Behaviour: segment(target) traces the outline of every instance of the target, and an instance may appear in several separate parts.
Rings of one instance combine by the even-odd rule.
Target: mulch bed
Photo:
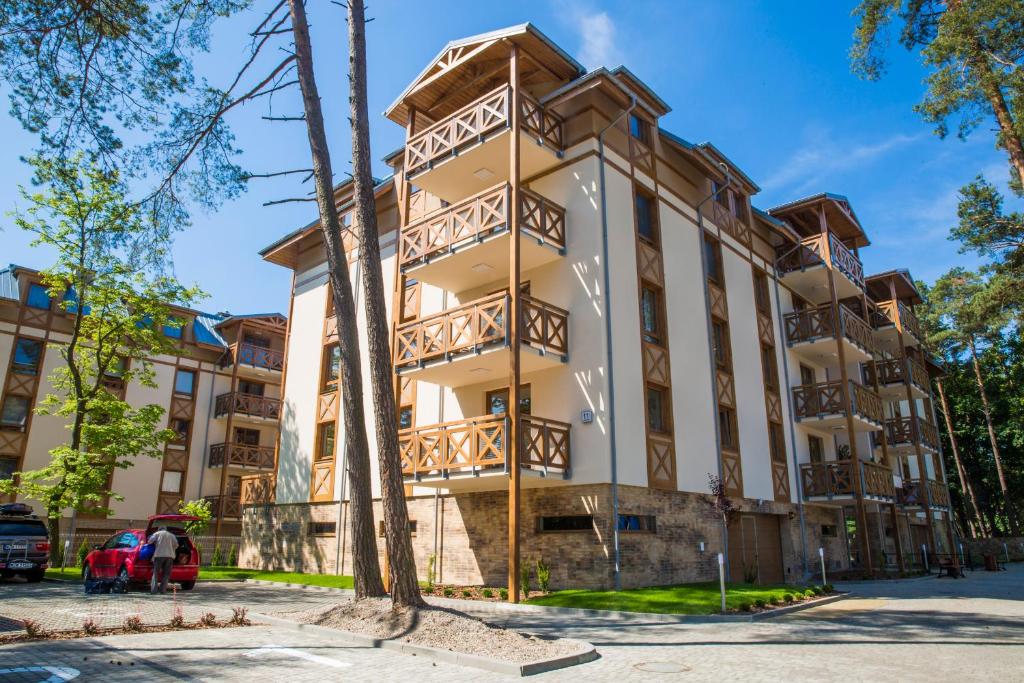
[[[253,626],[254,624],[247,620],[243,623],[233,623],[228,620],[216,622],[210,625],[199,623],[187,623],[182,626],[162,625],[145,625],[135,628],[127,628],[123,626],[102,628],[97,628],[88,632],[82,629],[74,630],[48,631],[42,631],[33,636],[26,633],[14,633],[0,634],[0,645],[49,640],[68,640],[115,635],[131,635],[147,633],[159,633],[175,631],[182,631]]]
[[[494,588],[482,586],[469,586],[442,584],[435,584],[431,587],[421,587],[421,594],[426,596],[442,597],[452,599],[497,602],[503,602],[508,599],[500,597],[505,588]],[[545,594],[537,590],[531,590],[528,597],[537,597]]]

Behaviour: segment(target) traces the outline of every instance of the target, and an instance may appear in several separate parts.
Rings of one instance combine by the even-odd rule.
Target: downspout
[[[715,407],[713,414],[716,456],[719,485],[724,487],[724,470],[722,460],[721,435],[717,405],[717,365],[715,357],[709,286],[708,282],[709,268],[706,251],[704,244],[705,237],[702,208],[706,202],[715,198],[732,184],[732,177],[727,164],[719,164],[725,175],[725,184],[705,197],[696,206],[699,242],[698,246],[701,257],[702,281],[705,304],[706,331],[708,344],[712,394],[715,401]],[[723,517],[721,525],[723,557],[724,567],[729,568],[728,541],[728,531],[726,521]]]
[[[215,366],[211,374],[211,389],[206,416],[206,421],[203,440],[203,447],[200,460],[200,465],[197,498],[202,500],[203,494],[203,487],[205,470],[209,466],[208,461],[208,455],[210,424],[212,420],[216,390],[217,367]],[[230,442],[229,435],[225,435],[225,442]],[[233,362],[238,363],[237,358],[232,358]],[[225,458],[225,468],[227,455]]]
[[[604,319],[606,338],[606,364],[608,372],[608,404],[612,500],[612,517],[614,560],[614,590],[621,591],[621,567],[620,536],[618,526],[619,513],[615,403],[616,394],[614,387],[612,327],[611,318],[609,250],[604,139],[604,135],[637,107],[637,98],[632,94],[630,105],[600,131],[598,137],[599,178],[600,185],[601,207]]]
[[[786,404],[789,409],[788,423],[792,448],[792,456],[793,470],[797,493],[797,504],[800,524],[802,567],[805,580],[809,573],[808,564],[805,514],[802,489],[802,484],[797,453],[793,406],[788,363],[788,346],[784,346],[782,354],[783,364],[783,373],[785,380],[785,387],[787,398]],[[780,331],[784,336],[785,328],[782,313],[779,280],[779,269],[775,263],[773,276],[776,308]],[[780,340],[785,344],[785,339]]]
[[[339,505],[335,533],[339,541],[336,545],[336,575],[343,575],[343,549],[346,538],[346,516],[343,512],[347,512],[345,503],[346,487],[348,479],[347,465],[348,455],[347,437],[343,450],[340,470],[341,478],[339,486]],[[355,307],[358,312],[360,287],[356,286],[353,293]],[[356,282],[360,282],[359,263],[357,259],[354,270],[354,278]]]

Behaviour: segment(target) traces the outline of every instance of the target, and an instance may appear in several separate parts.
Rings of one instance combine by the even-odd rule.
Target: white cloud
[[[602,66],[613,67],[621,63],[621,54],[616,45],[616,24],[608,13],[578,2],[558,3],[563,9],[563,17],[577,34],[580,41],[577,58],[587,69],[594,69]]]

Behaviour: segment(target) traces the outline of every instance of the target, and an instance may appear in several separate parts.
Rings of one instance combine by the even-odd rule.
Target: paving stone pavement
[[[598,661],[536,677],[554,681],[682,680],[802,681],[902,680],[1015,681],[1024,679],[1024,565],[1010,565],[1010,571],[993,574],[975,572],[963,580],[941,579],[840,585],[853,593],[849,599],[785,617],[754,623],[702,624],[662,624],[640,617],[629,622],[593,617],[568,619],[554,615],[518,614],[497,615],[481,606],[487,619],[534,632],[580,638],[595,643],[601,656]],[[305,630],[259,627],[109,637],[88,640],[43,642],[0,647],[0,681],[61,681],[46,670],[4,674],[5,668],[73,667],[81,672],[74,680],[105,681],[286,681],[363,680],[472,681],[495,675],[389,652],[346,645],[337,638]],[[236,586],[202,586],[187,598],[198,608],[228,607],[243,600],[252,611],[283,612],[335,601],[331,594],[271,587]],[[0,584],[0,614],[6,614],[6,586]]]

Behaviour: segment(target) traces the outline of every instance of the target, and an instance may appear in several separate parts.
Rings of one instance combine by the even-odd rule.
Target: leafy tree
[[[205,498],[186,502],[183,501],[179,503],[179,514],[194,516],[199,520],[185,522],[183,526],[186,532],[193,537],[201,534],[206,531],[212,518],[211,502]]]
[[[853,13],[858,22],[850,55],[854,72],[872,81],[883,76],[886,66],[884,57],[893,23],[899,23],[898,41],[907,50],[918,51],[929,73],[926,79],[927,93],[915,108],[942,138],[948,134],[952,117],[959,117],[956,126],[958,136],[964,138],[986,119],[994,118],[998,125],[997,146],[1005,150],[1010,160],[1013,184],[1020,191],[1024,186],[1024,49],[1024,5],[1016,0],[862,0]]]
[[[130,468],[137,457],[162,457],[163,447],[175,434],[162,426],[164,409],[158,405],[131,406],[108,388],[112,383],[156,386],[149,358],[156,354],[175,354],[179,347],[162,333],[165,328],[182,324],[173,314],[167,302],[190,303],[199,293],[194,289],[184,288],[171,278],[139,271],[138,256],[143,250],[160,253],[167,246],[139,239],[151,233],[148,216],[127,202],[119,174],[102,170],[77,156],[69,160],[32,159],[31,163],[42,190],[31,193],[21,190],[29,208],[14,215],[16,225],[35,235],[33,246],[47,246],[56,252],[56,263],[42,273],[43,282],[63,312],[70,341],[53,346],[64,362],[48,377],[53,390],[38,403],[36,413],[65,418],[69,432],[66,442],[50,451],[51,460],[39,469],[20,472],[14,479],[0,482],[0,491],[17,494],[41,502],[49,519],[51,544],[60,549],[60,517],[65,509],[107,512],[108,499],[122,499],[111,487],[113,470]]]

